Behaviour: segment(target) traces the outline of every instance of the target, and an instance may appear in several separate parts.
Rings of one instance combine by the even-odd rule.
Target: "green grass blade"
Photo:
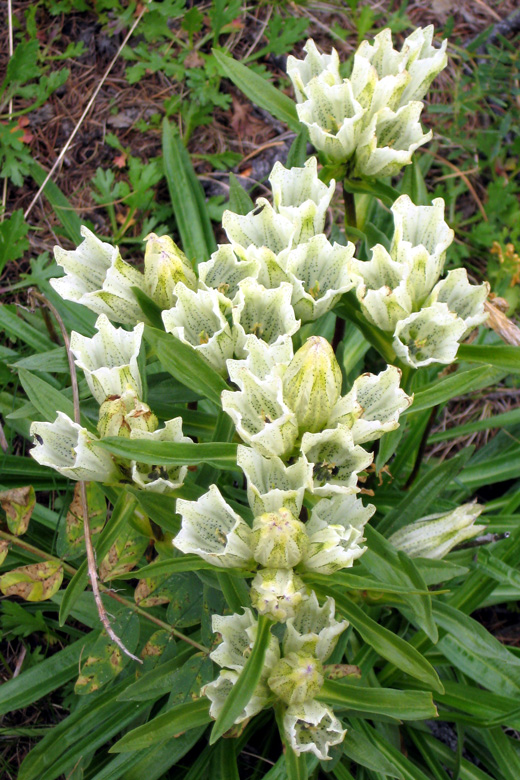
[[[421,720],[436,717],[437,711],[433,701],[431,693],[419,691],[402,691],[390,689],[374,688],[326,680],[317,698],[329,704],[361,712],[381,714],[397,719],[410,720]]]
[[[112,747],[109,752],[113,753],[130,752],[145,749],[156,742],[166,740],[177,734],[210,722],[209,709],[210,701],[204,697],[193,701],[181,704],[157,716],[147,723],[129,732]]]

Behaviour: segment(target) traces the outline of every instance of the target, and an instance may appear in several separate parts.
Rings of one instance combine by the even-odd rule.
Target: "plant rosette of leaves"
[[[78,674],[76,695],[95,694],[96,706],[83,705],[42,739],[22,764],[21,780],[39,777],[52,755],[51,779],[73,766],[82,748],[74,743],[84,733],[89,752],[103,748],[105,765],[98,777],[160,776],[194,746],[212,720],[212,730],[196,762],[217,762],[224,776],[238,777],[237,752],[267,723],[262,713],[272,707],[284,749],[276,775],[302,779],[321,762],[339,778],[348,778],[350,763],[394,777],[428,777],[395,746],[403,738],[438,778],[457,765],[419,722],[437,717],[467,725],[474,746],[474,697],[485,687],[479,719],[488,730],[479,759],[507,779],[496,749],[518,764],[517,752],[500,726],[516,724],[514,697],[519,685],[517,656],[467,615],[495,592],[497,583],[520,586],[515,564],[518,532],[474,553],[457,546],[481,534],[489,522],[474,523],[485,508],[467,500],[482,481],[470,450],[445,463],[422,462],[432,410],[468,389],[481,388],[518,369],[518,353],[488,343],[460,344],[484,322],[488,284],[471,284],[464,269],[444,271],[453,233],[445,221],[443,199],[419,206],[381,180],[411,163],[414,151],[431,137],[420,129],[421,99],[446,62],[445,47],[433,47],[433,28],[415,30],[397,52],[387,29],[358,48],[350,78],[341,77],[338,54],[322,55],[311,39],[304,59],[287,61],[298,104],[274,90],[272,113],[302,127],[286,167],[277,162],[269,178],[273,197],[252,202],[238,184],[221,223],[228,241],[215,248],[201,192],[183,148],[164,120],[165,164],[184,251],[167,236],[147,236],[142,271],[123,260],[118,248],[82,227],[83,240],[75,250],[54,250],[64,275],[49,282],[63,301],[63,323],[71,322],[70,301],[88,313],[71,331],[69,355],[82,376],[72,394],[49,377],[45,349],[18,365],[32,420],[34,485],[80,483],[58,538],[58,556],[22,539],[36,515],[52,525],[54,516],[34,507],[34,493],[6,489],[0,496],[10,532],[0,532],[6,555],[0,590],[32,602],[51,599],[59,605],[62,626],[70,614],[94,630],[36,668],[40,694],[26,671],[5,686],[18,707],[41,695]],[[394,231],[385,235],[356,214],[356,192],[389,202]],[[336,181],[340,176],[345,200],[345,234],[324,232]],[[249,95],[257,93],[259,76],[220,54],[221,68]],[[491,519],[490,527],[501,529],[520,501],[515,491],[499,505],[507,520]],[[495,452],[500,479],[520,478]],[[10,566],[15,548],[38,563]],[[320,157],[305,158],[307,132]],[[113,598],[118,610],[111,621],[103,604]],[[134,674],[129,670],[136,651],[143,665]],[[88,563],[78,538],[85,526]],[[222,749],[222,736],[235,738],[232,749]],[[176,173],[187,188],[174,194]],[[123,580],[121,593],[104,583]],[[126,731],[107,752],[103,744]],[[85,590],[90,575],[96,600]],[[438,373],[456,361],[454,374]],[[382,482],[385,466],[395,481]]]

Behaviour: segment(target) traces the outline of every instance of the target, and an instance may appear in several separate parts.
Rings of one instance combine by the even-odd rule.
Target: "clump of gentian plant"
[[[87,414],[82,419],[59,410],[55,419],[31,424],[34,460],[71,480],[100,484],[114,508],[97,562],[103,580],[122,579],[128,620],[145,625],[141,640],[119,620],[112,623],[120,645],[103,634],[83,655],[77,693],[96,691],[122,674],[117,700],[140,707],[124,721],[131,729],[114,747],[147,777],[159,777],[152,765],[171,766],[202,738],[201,768],[217,760],[224,777],[236,777],[235,751],[276,720],[284,753],[266,777],[303,778],[320,763],[338,778],[351,778],[352,761],[365,768],[358,777],[447,777],[442,766],[455,766],[431,748],[430,776],[399,752],[399,724],[414,722],[406,735],[420,755],[429,747],[427,727],[419,724],[438,715],[434,701],[467,712],[455,693],[465,675],[480,683],[481,660],[472,668],[463,653],[488,656],[494,639],[467,617],[471,600],[428,589],[467,575],[468,556],[442,560],[454,547],[482,533],[487,526],[474,524],[483,509],[452,487],[436,515],[426,513],[451,477],[442,465],[426,469],[418,490],[405,494],[397,466],[419,457],[427,423],[414,408],[414,391],[421,412],[451,397],[454,378],[437,379],[438,372],[456,359],[460,344],[484,322],[488,284],[471,284],[464,269],[444,270],[454,234],[445,220],[443,198],[419,206],[404,192],[389,204],[393,228],[375,229],[366,216],[394,191],[382,178],[397,175],[432,134],[421,128],[422,97],[446,63],[446,42],[436,49],[429,29],[418,29],[395,51],[388,29],[358,47],[349,78],[342,78],[337,52],[323,55],[309,39],[304,59],[289,58],[287,69],[295,90],[297,115],[317,153],[290,166],[276,163],[269,178],[272,194],[240,212],[227,210],[221,222],[227,238],[206,261],[189,257],[167,236],[148,235],[142,269],[122,259],[117,247],[83,227],[83,241],[75,251],[55,250],[64,275],[50,281],[58,295],[96,313],[95,334],[71,333],[70,353],[80,373],[80,408],[90,392]],[[345,195],[347,237],[336,227],[331,233],[327,217],[339,182]],[[86,585],[85,566],[74,575],[61,602],[63,620]],[[498,723],[510,695],[504,682],[480,717]],[[510,682],[518,687],[517,657],[493,645],[499,665],[511,663]],[[97,777],[127,777],[109,754]],[[146,666],[134,678],[125,655],[138,650]],[[24,778],[32,778],[47,737],[29,758]],[[1,588],[9,594],[22,568],[2,575]],[[395,464],[397,485],[382,484],[384,464],[391,474]],[[363,193],[364,217],[356,217],[355,191]],[[53,598],[62,581],[56,576],[43,595]],[[373,371],[364,372],[362,359],[371,347]],[[134,580],[138,621],[128,591]],[[161,700],[161,711],[140,705]],[[360,328],[343,333],[345,320]],[[91,510],[88,495],[79,514]],[[151,634],[147,616],[160,628]],[[221,737],[235,738],[222,749]]]

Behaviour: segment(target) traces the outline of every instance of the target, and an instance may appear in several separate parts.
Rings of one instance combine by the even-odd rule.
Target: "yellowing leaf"
[[[9,548],[9,542],[6,540],[0,540],[0,565],[3,563],[7,555]]]
[[[110,580],[117,575],[126,573],[135,567],[149,544],[149,539],[145,537],[139,532],[130,526],[127,526],[120,534],[100,564],[99,570],[102,581],[106,581]]]
[[[92,693],[117,676],[123,669],[129,659],[117,645],[103,632],[96,641],[88,656],[81,664],[80,673],[75,685],[74,692],[81,695]],[[129,611],[124,611],[112,625],[113,630],[130,652],[134,652],[139,638],[139,620],[137,616]]]
[[[5,512],[8,526],[11,533],[17,536],[23,535],[26,531],[36,502],[34,489],[31,485],[26,487],[14,488],[6,491],[0,492],[0,504]]]
[[[85,551],[84,540],[84,528],[83,513],[80,490],[80,483],[77,482],[74,489],[74,495],[66,516],[65,522],[60,524],[57,542],[57,552],[60,557],[69,558],[77,556]],[[87,502],[90,528],[92,537],[101,532],[106,520],[106,501],[104,493],[97,483],[92,482],[86,484]]]
[[[17,568],[0,576],[0,589],[5,596],[18,596],[27,601],[41,601],[49,599],[58,591],[63,579],[63,567],[59,561],[44,561],[37,563]]]

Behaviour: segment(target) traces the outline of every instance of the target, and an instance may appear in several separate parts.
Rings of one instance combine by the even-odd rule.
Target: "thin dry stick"
[[[84,533],[89,577],[99,617],[107,634],[127,656],[141,663],[143,661],[129,651],[112,629],[108,616],[101,598],[99,586],[95,556],[91,537],[85,481],[81,480],[80,485],[80,492],[84,525]],[[30,295],[41,302],[51,311],[57,322],[62,334],[69,364],[74,408],[74,421],[80,425],[80,412],[79,395],[75,363],[70,348],[70,342],[68,334],[60,315],[54,306],[40,293],[31,288]]]
[[[74,138],[94,103],[98,94],[125,46],[135,30],[147,8],[145,4],[124,39],[94,91],[76,126],[63,147],[58,157],[23,215],[26,220],[32,209],[44,190],[46,185],[65,156]]]
[[[12,12],[12,0],[8,0],[8,36],[9,60],[12,58],[14,50],[13,37]],[[7,193],[8,177],[6,176],[3,183],[2,204],[2,209],[0,215],[0,222],[4,222],[7,202]],[[8,119],[10,119],[13,109],[13,101],[11,97],[8,106]]]

